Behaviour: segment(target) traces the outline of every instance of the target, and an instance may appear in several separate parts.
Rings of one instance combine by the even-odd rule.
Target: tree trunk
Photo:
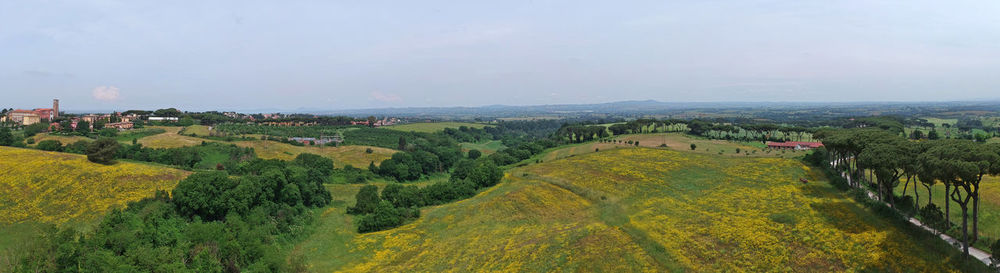
[[[914,214],[918,214],[919,212],[919,194],[917,186],[918,181],[915,178],[914,181],[914,194],[915,198],[914,203]]]
[[[946,183],[945,182],[946,189],[946,193],[944,198],[945,204],[945,208],[946,226],[950,228],[951,227],[950,214],[950,194],[951,196],[950,188],[950,184]]]
[[[973,204],[972,223],[972,236],[971,243],[975,243],[978,239],[978,222],[979,200],[979,182],[974,182],[976,183],[972,183],[973,189],[971,195]],[[982,176],[979,176],[980,181]]]

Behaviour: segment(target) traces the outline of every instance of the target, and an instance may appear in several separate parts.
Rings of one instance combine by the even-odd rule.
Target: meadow
[[[780,158],[734,157],[659,149],[623,148],[591,153],[508,170],[503,183],[483,191],[472,198],[445,205],[424,208],[420,219],[396,229],[364,234],[353,233],[352,217],[344,214],[344,207],[351,205],[350,189],[333,189],[337,205],[318,213],[319,227],[308,239],[292,248],[293,256],[305,260],[315,272],[375,272],[423,271],[427,272],[510,271],[548,272],[553,271],[632,272],[694,271],[699,272],[766,271],[827,272],[832,271],[909,271],[940,272],[955,271],[954,249],[926,234],[903,228],[878,216],[826,183],[822,175],[796,160]]]
[[[507,147],[501,143],[503,142],[496,140],[489,141],[478,143],[464,142],[460,143],[463,152],[467,152],[473,149],[478,150],[485,155],[489,155]]]
[[[386,126],[382,128],[408,132],[433,133],[442,131],[446,128],[452,128],[457,129],[461,126],[466,126],[472,128],[481,129],[489,125],[476,123],[458,122],[431,122],[427,123],[413,123],[396,125]]]
[[[192,135],[192,134],[196,136],[206,136],[210,135],[211,131],[209,126],[201,125],[192,125],[190,126],[184,127],[182,131],[180,133],[184,135]]]
[[[16,223],[26,221],[50,223],[60,223],[71,220],[86,219],[100,214],[109,208],[150,196],[157,190],[170,190],[179,180],[184,178],[189,173],[181,170],[144,164],[122,162],[112,165],[103,165],[89,162],[84,155],[80,155],[5,147],[0,147],[0,178],[0,218],[0,223]]]

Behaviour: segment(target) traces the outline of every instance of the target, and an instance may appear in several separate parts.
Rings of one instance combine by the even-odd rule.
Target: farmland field
[[[409,132],[412,131],[417,132],[430,133],[442,131],[446,128],[452,128],[457,129],[461,126],[467,126],[467,127],[480,129],[485,127],[488,125],[475,123],[455,122],[433,122],[431,123],[416,123],[406,124],[387,126],[382,128]]]
[[[790,158],[805,155],[807,151],[783,150],[770,150],[759,147],[764,145],[759,143],[743,143],[721,140],[712,140],[694,137],[681,133],[656,133],[652,134],[635,134],[625,135],[609,138],[615,140],[620,140],[624,143],[589,142],[558,147],[533,157],[529,161],[537,159],[548,161],[582,154],[591,153],[597,150],[601,151],[626,147],[633,147],[628,141],[638,141],[640,146],[662,148],[661,144],[666,144],[668,149],[679,151],[718,155],[720,151],[726,157],[779,157]],[[692,151],[689,146],[695,143],[696,149]],[[740,149],[741,153],[737,154],[735,149]]]
[[[153,128],[160,128],[167,131],[164,133],[149,136],[138,139],[138,143],[139,143],[146,147],[155,148],[173,148],[199,145],[203,142],[216,142],[218,141],[181,135],[177,133],[184,128],[182,127],[150,127]]]
[[[683,271],[717,272],[724,271],[917,271],[934,272],[953,271],[952,248],[929,236],[902,228],[875,215],[828,184],[816,172],[792,159],[732,157],[648,148],[623,148],[567,158],[510,170],[502,183],[472,198],[445,205],[424,208],[420,219],[396,229],[366,234],[355,234],[351,216],[343,214],[347,204],[318,212],[319,230],[293,249],[310,264],[310,270],[319,272],[480,271],[553,271],[644,272]],[[803,184],[798,178],[808,178],[811,182]]]
[[[349,145],[336,147],[324,146],[294,146],[289,144],[272,141],[255,140],[253,141],[238,141],[234,142],[237,146],[254,148],[255,152],[258,157],[265,159],[272,159],[293,160],[298,154],[305,153],[313,153],[333,159],[336,167],[341,168],[347,163],[359,168],[367,168],[370,162],[374,162],[378,165],[384,160],[390,158],[392,154],[396,152],[395,150],[378,147]],[[369,154],[365,151],[370,148],[373,152]]]

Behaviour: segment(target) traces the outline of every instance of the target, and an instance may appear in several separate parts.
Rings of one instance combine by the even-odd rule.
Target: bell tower
[[[53,118],[58,118],[59,114],[59,100],[57,99],[53,99]]]

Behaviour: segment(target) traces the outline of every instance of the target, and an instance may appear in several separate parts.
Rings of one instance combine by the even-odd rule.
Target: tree
[[[1,127],[3,128],[0,128],[0,146],[11,146],[14,142],[14,137],[10,129],[5,127]]]
[[[479,150],[472,149],[468,151],[468,158],[474,160],[480,158],[482,154]]]
[[[358,232],[363,233],[383,230],[398,226],[403,222],[403,218],[399,210],[387,201],[382,200],[376,204],[371,214],[362,216],[358,224]]]
[[[697,147],[697,145],[693,143],[691,145],[690,143],[690,148],[691,150],[695,150]]]
[[[102,138],[89,145],[87,152],[87,157],[89,161],[102,164],[112,164],[114,161],[114,157],[117,153],[120,147],[117,141],[111,138]]]
[[[237,187],[240,183],[229,178],[227,173],[223,171],[211,171],[207,172],[197,172],[180,181],[172,191],[173,201],[179,214],[191,218],[197,216],[205,220],[221,220],[228,214],[232,207],[225,193]]]
[[[348,213],[353,214],[366,214],[374,212],[380,201],[378,190],[377,186],[371,185],[367,185],[362,187],[356,195],[356,202],[355,206],[348,208]]]
[[[940,139],[940,137],[937,131],[933,129],[932,129],[928,132],[927,137],[930,140],[936,140]]]
[[[41,150],[48,151],[62,151],[63,147],[61,142],[57,140],[43,140],[37,144],[36,148]]]
[[[878,186],[877,190],[879,199],[883,201],[887,196],[890,207],[894,207],[893,195],[893,190],[899,183],[901,178],[904,174],[904,168],[915,156],[909,148],[909,142],[895,137],[889,137],[889,139],[883,140],[879,143],[874,144],[861,153],[858,161],[860,165],[872,170],[877,178]]]
[[[303,167],[313,169],[318,171],[324,176],[329,176],[332,174],[334,166],[333,160],[319,155],[308,153],[302,153],[295,157],[292,163]]]
[[[406,150],[407,144],[406,139],[402,136],[400,136],[398,140],[398,144],[397,149],[402,151],[405,150]]]
[[[957,203],[962,211],[962,237],[964,253],[968,256],[968,248],[970,241],[968,227],[970,200],[972,204],[973,236],[971,243],[978,239],[978,219],[979,185],[984,175],[994,175],[1000,172],[1000,144],[981,145],[962,140],[946,140],[931,147],[919,157],[922,169],[921,180],[936,180],[955,190],[948,193],[946,190],[946,197]]]

